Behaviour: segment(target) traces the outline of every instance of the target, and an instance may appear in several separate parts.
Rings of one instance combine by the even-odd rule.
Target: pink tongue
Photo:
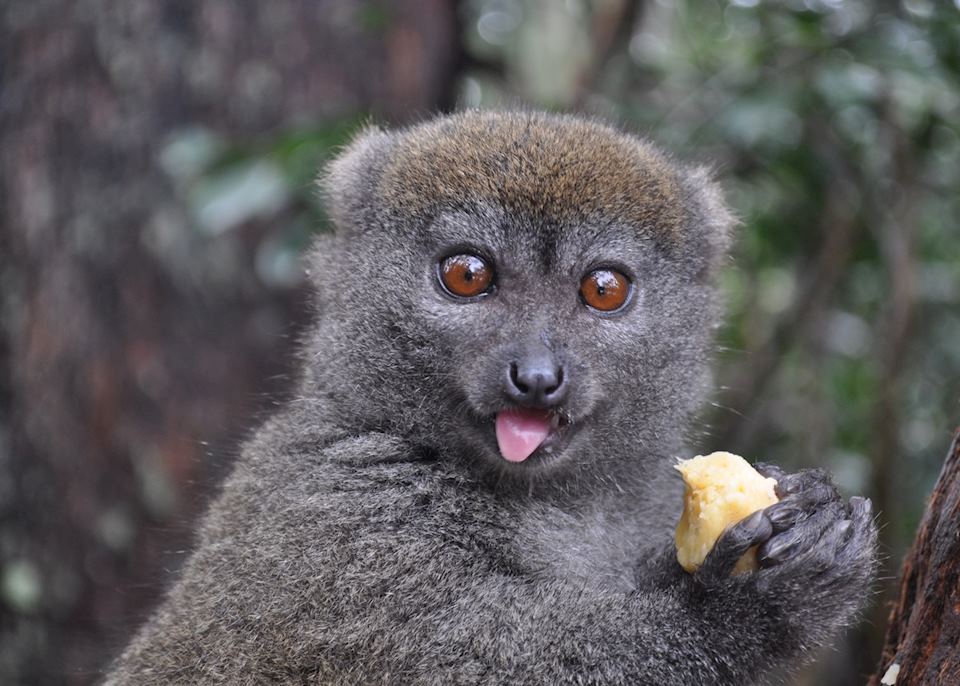
[[[531,455],[546,438],[550,431],[550,416],[548,411],[522,408],[504,411],[497,414],[496,419],[496,434],[500,451],[505,460],[512,462],[521,462]]]

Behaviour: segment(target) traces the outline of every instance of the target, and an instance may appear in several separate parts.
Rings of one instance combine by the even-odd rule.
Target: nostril
[[[548,396],[554,393],[563,385],[564,379],[564,372],[563,367],[558,367],[554,383],[548,387],[544,388],[543,392],[544,396]]]
[[[529,386],[520,380],[519,375],[518,367],[516,363],[511,363],[509,373],[511,382],[520,392],[525,394],[529,392]]]

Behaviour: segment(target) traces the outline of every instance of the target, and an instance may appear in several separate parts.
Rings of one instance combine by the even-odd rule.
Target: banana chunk
[[[779,501],[774,491],[776,479],[763,477],[742,457],[726,452],[716,452],[709,455],[696,457],[679,463],[675,467],[682,475],[685,486],[684,508],[676,530],[677,560],[686,571],[693,572],[699,567],[725,529],[757,511]],[[758,569],[756,548],[751,548],[735,565],[733,573],[738,574]]]

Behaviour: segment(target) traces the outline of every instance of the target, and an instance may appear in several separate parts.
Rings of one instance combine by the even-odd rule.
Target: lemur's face
[[[514,216],[494,206],[436,216],[422,232],[417,292],[411,312],[431,343],[421,350],[423,362],[434,364],[441,382],[427,392],[437,400],[436,421],[448,425],[474,457],[510,473],[543,473],[563,464],[596,461],[604,450],[616,450],[620,435],[636,436],[638,424],[654,423],[678,382],[699,386],[700,333],[706,303],[696,284],[651,241],[639,238],[621,224],[583,220],[574,225],[551,224],[536,217]]]
[[[363,398],[359,412],[374,425],[410,431],[436,448],[515,476],[544,474],[564,466],[578,468],[624,457],[642,459],[643,447],[664,439],[658,435],[690,412],[705,382],[704,354],[714,313],[709,279],[724,240],[709,232],[725,230],[728,217],[705,217],[713,199],[708,181],[681,169],[640,141],[593,123],[541,115],[472,113],[363,142],[332,169],[331,194],[336,204],[337,182],[345,180],[343,205],[335,213],[341,232],[317,274],[332,322],[324,337],[331,356],[341,356],[344,378],[335,380],[343,397]]]
[[[448,254],[436,261],[437,290],[452,303],[474,306],[488,305],[502,287],[515,296],[498,294],[512,301],[501,326],[497,326],[480,368],[467,364],[459,381],[471,406],[484,420],[491,416],[500,457],[515,464],[531,459],[549,460],[555,453],[562,453],[575,430],[580,428],[593,409],[593,395],[589,393],[589,368],[580,363],[582,358],[567,342],[568,334],[560,332],[559,321],[575,316],[583,308],[598,317],[616,318],[626,314],[636,291],[631,270],[622,264],[623,254],[575,260],[566,277],[558,279],[564,292],[545,294],[543,282],[551,276],[549,268],[536,269],[537,261],[504,254],[496,261],[492,248],[466,244],[443,251]],[[573,307],[574,290],[582,308]],[[482,427],[489,429],[490,421],[484,421]],[[555,261],[541,258],[541,264]],[[576,274],[583,272],[578,284]],[[515,311],[523,309],[519,318]]]

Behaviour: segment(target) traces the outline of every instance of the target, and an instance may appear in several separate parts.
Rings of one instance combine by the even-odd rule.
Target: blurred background
[[[724,449],[794,467],[827,464],[845,490],[874,497],[883,527],[885,579],[865,622],[797,683],[856,684],[875,669],[888,594],[960,415],[960,0],[461,0],[241,0],[8,0],[0,5],[0,670],[0,684],[90,685],[152,608],[188,550],[192,526],[241,441],[291,388],[297,337],[310,320],[301,256],[314,233],[329,229],[312,183],[319,167],[365,121],[398,125],[453,108],[520,104],[601,114],[689,159],[714,164],[743,222],[735,253],[722,277],[731,313],[718,339],[718,393],[697,437],[703,450]]]

